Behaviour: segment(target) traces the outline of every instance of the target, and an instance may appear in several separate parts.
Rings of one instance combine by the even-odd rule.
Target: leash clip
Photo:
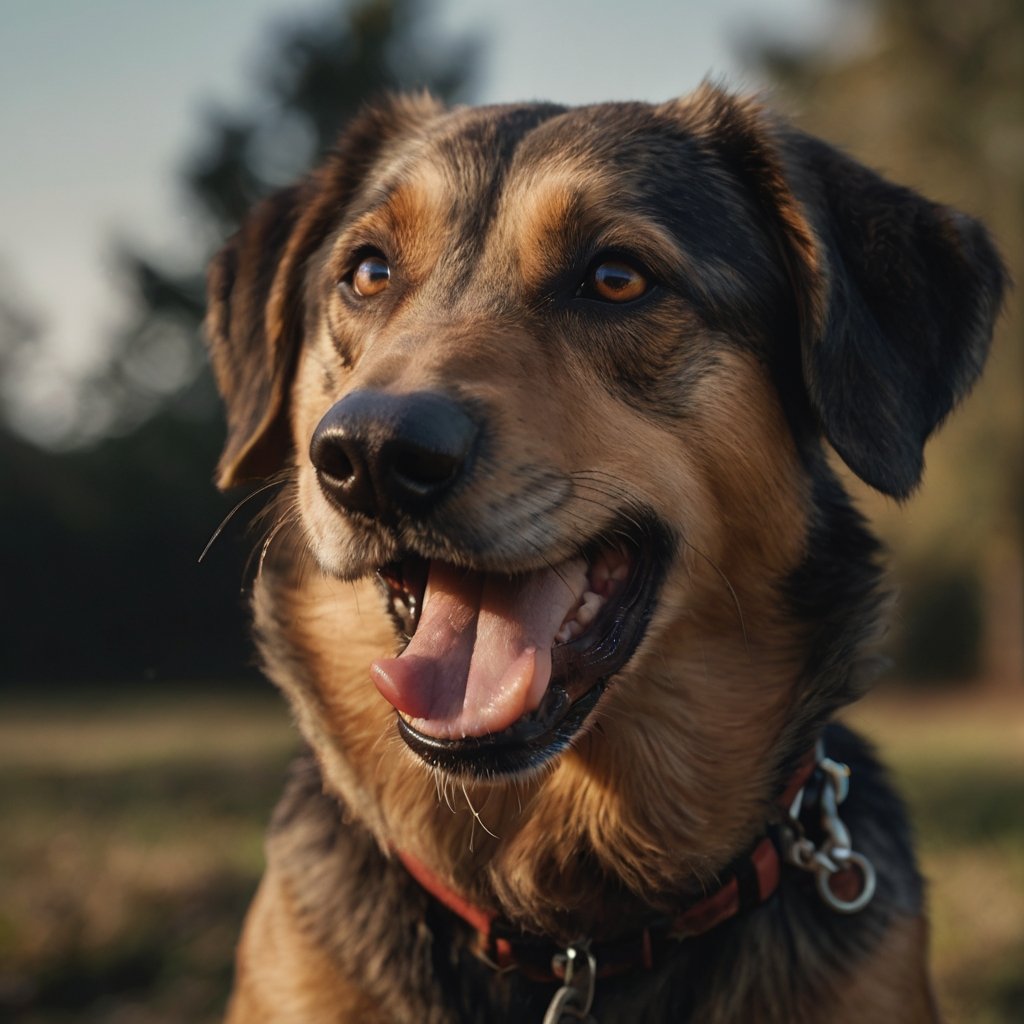
[[[804,797],[804,788],[796,795],[790,809],[790,826],[785,832],[784,855],[788,863],[800,869],[814,874],[818,893],[825,904],[838,913],[851,914],[859,912],[872,900],[876,889],[876,873],[870,859],[852,849],[852,837],[838,813],[838,806],[848,797],[850,770],[847,765],[827,757],[820,741],[817,750],[818,767],[823,775],[821,800],[821,823],[825,838],[819,846],[805,835],[799,819]],[[839,892],[833,885],[839,882]]]
[[[552,961],[552,972],[563,980],[562,986],[557,990],[548,1007],[542,1024],[564,1024],[568,1021],[578,1021],[584,1024],[597,1024],[590,1012],[594,997],[596,977],[596,960],[586,940],[569,943],[564,953],[556,954]]]

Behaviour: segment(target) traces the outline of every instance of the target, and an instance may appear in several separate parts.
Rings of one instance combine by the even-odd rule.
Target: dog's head
[[[692,97],[658,106],[614,104],[575,109],[538,105],[446,110],[426,98],[388,101],[359,117],[322,168],[258,208],[211,266],[209,326],[214,369],[227,406],[229,433],[219,472],[221,486],[289,468],[302,537],[324,575],[344,581],[376,576],[396,625],[394,649],[381,652],[359,683],[426,762],[468,776],[513,773],[550,759],[595,719],[615,720],[588,741],[623,759],[690,758],[676,776],[736,757],[738,773],[767,778],[777,765],[758,768],[792,716],[798,682],[851,607],[868,618],[874,580],[869,547],[822,457],[826,440],[858,476],[884,493],[905,498],[921,477],[923,443],[973,382],[984,360],[1003,284],[999,260],[979,224],[880,178],[832,148],[777,121],[757,105],[706,87]],[[862,623],[845,639],[851,655],[868,627]]]

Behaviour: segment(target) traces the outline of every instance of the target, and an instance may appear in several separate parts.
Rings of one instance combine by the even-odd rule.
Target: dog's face
[[[772,244],[740,190],[710,181],[697,197],[700,161],[687,142],[664,143],[671,155],[651,153],[665,132],[656,117],[623,135],[601,118],[570,118],[573,147],[565,147],[566,119],[542,112],[466,110],[401,146],[368,171],[342,222],[319,249],[308,281],[311,328],[299,357],[293,403],[299,505],[316,560],[327,573],[348,579],[380,574],[409,645],[400,657],[377,661],[370,670],[411,746],[433,764],[479,775],[528,769],[559,750],[585,720],[606,682],[630,663],[646,632],[648,647],[662,651],[693,614],[723,616],[732,634],[738,613],[719,573],[732,580],[777,578],[798,562],[805,534],[806,484],[767,367],[757,356],[786,312],[783,278]],[[670,158],[688,184],[667,194],[656,160]],[[719,328],[726,308],[751,312],[726,335]],[[739,273],[729,273],[724,253],[745,253]],[[717,227],[694,226],[694,210]]]
[[[748,829],[785,756],[780,739],[813,690],[811,649],[823,626],[796,589],[848,584],[847,551],[827,551],[832,480],[822,456],[823,436],[867,482],[902,497],[919,478],[923,441],[978,372],[999,296],[999,265],[977,225],[880,180],[833,150],[774,123],[760,109],[708,88],[689,101],[565,110],[545,105],[444,111],[428,101],[395,101],[363,116],[328,163],[302,185],[265,203],[212,267],[210,335],[231,429],[220,482],[288,467],[289,520],[321,576],[295,585],[310,623],[294,626],[308,655],[306,717],[322,758],[340,756],[367,787],[381,735],[401,735],[414,754],[389,771],[408,789],[418,760],[471,784],[547,769],[548,801],[570,808],[593,801],[596,833],[616,817],[641,858],[648,835],[670,828],[662,801],[682,807],[691,831],[675,843],[678,859],[714,848],[694,838],[715,803],[730,802],[732,819],[716,829],[723,851]],[[391,630],[333,620],[329,596],[363,579],[375,580]],[[845,595],[869,619],[870,594]],[[346,628],[379,636],[361,647]]]

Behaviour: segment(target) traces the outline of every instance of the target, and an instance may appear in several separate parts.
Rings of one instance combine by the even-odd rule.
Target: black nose
[[[353,392],[334,405],[322,419],[311,438],[310,455],[324,493],[342,508],[385,520],[393,519],[399,514],[424,515],[434,508],[466,472],[479,434],[475,423],[454,400],[430,391],[396,395],[367,390]]]

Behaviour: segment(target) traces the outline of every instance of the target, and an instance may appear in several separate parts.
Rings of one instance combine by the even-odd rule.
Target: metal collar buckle
[[[783,852],[786,861],[797,868],[814,874],[818,893],[827,906],[839,913],[852,914],[862,910],[873,898],[876,888],[876,872],[870,860],[853,849],[850,833],[838,814],[838,807],[849,794],[850,767],[826,756],[820,739],[816,749],[817,766],[822,771],[821,825],[825,838],[818,846],[806,835],[799,819],[803,804],[806,786],[798,792],[789,810],[789,820],[784,830]],[[834,882],[850,879],[851,872],[855,874],[853,895],[849,898],[835,889]]]
[[[596,959],[590,950],[588,941],[580,940],[569,944],[564,952],[555,955],[552,960],[552,972],[563,980],[562,986],[557,990],[548,1007],[542,1024],[565,1024],[570,1021],[578,1021],[587,1024],[596,1024],[589,1013],[593,1003],[597,968]]]

